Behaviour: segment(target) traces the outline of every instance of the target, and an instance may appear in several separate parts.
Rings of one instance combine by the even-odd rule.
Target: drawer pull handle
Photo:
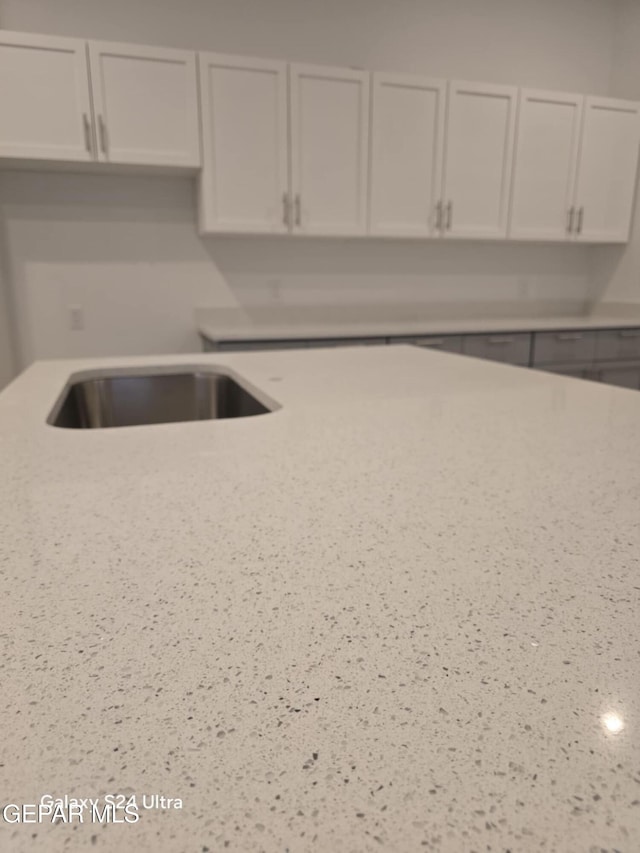
[[[579,333],[565,333],[556,335],[559,341],[575,341],[583,339],[583,335]]]
[[[512,337],[509,336],[505,337],[489,337],[487,341],[491,344],[505,344],[514,343],[515,339]]]
[[[421,343],[422,346],[431,347],[439,347],[443,346],[445,342],[444,339],[434,339],[422,342]]]
[[[636,338],[640,337],[640,330],[623,330],[618,333],[620,338]]]

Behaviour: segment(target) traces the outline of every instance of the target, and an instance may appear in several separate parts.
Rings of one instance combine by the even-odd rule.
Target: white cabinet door
[[[451,81],[449,85],[447,130],[445,139],[444,218],[444,236],[474,238],[505,238],[507,233],[509,196],[512,170],[517,88],[513,87]]]
[[[523,89],[520,94],[510,227],[510,237],[517,239],[570,240],[575,219],[573,200],[584,96]]]
[[[640,104],[633,102],[588,96],[585,100],[583,127],[576,192],[577,221],[576,226],[577,239],[586,242],[624,242],[628,241],[632,214],[640,138]]]
[[[195,54],[187,51],[97,42],[89,43],[94,108],[98,134],[99,159],[113,163],[194,167],[200,166],[199,133]]]
[[[289,226],[290,202],[288,186],[287,64],[283,62],[208,54],[200,54],[200,86],[203,144],[203,168],[200,178],[200,226],[202,232],[286,232]]]
[[[369,231],[373,235],[406,236],[430,236],[437,231],[440,209],[445,112],[446,108],[446,82],[394,74],[374,73],[372,91],[371,171]]]
[[[0,31],[0,157],[6,157],[80,161],[92,160],[91,110],[86,49],[86,43],[79,40]]]
[[[369,73],[355,70],[303,65],[290,65],[290,109],[292,152],[292,179],[294,232],[333,235],[356,235],[366,233],[367,172],[369,125]]]

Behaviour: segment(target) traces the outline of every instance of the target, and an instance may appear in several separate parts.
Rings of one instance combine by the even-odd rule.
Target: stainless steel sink
[[[269,413],[273,409],[262,403],[232,377],[220,372],[198,370],[185,372],[139,373],[106,374],[98,372],[70,383],[50,414],[47,422],[56,427],[76,429],[106,428],[213,419],[247,417]]]

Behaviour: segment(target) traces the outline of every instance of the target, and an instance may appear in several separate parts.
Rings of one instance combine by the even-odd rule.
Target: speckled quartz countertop
[[[212,342],[224,342],[254,340],[288,340],[320,338],[439,335],[505,332],[546,331],[575,329],[597,329],[635,327],[640,325],[640,303],[603,303],[580,311],[564,311],[543,316],[527,316],[513,311],[494,316],[479,313],[475,316],[457,314],[454,305],[440,311],[434,309],[430,314],[428,306],[332,306],[283,306],[255,308],[251,313],[235,308],[200,308],[195,311],[195,322],[199,333]]]
[[[137,824],[8,824],[0,821],[0,851],[269,851],[626,851],[640,851],[640,393],[452,355],[401,346],[35,364],[0,396],[1,731],[0,787],[4,804],[39,803],[41,796],[87,798],[121,793],[182,798],[183,809],[143,810]],[[88,431],[57,430],[44,422],[69,374],[94,367],[179,364],[224,365],[283,406],[272,414],[247,419]]]

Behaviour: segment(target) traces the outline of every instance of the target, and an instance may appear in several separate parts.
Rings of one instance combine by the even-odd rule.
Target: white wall
[[[408,241],[353,241],[283,238],[199,238],[195,233],[193,189],[188,179],[103,177],[6,173],[0,193],[0,223],[6,232],[11,282],[18,315],[21,364],[41,356],[182,351],[197,347],[191,316],[194,306],[241,306],[306,304],[423,303],[434,309],[444,303],[504,312],[566,310],[591,297],[590,250],[580,246],[556,247],[477,244],[421,244]],[[0,0],[0,27],[144,43],[154,43],[285,58],[598,93],[609,90],[616,0],[322,0],[18,0]],[[68,306],[82,304],[87,319],[84,333],[69,330]]]
[[[3,28],[222,51],[331,64],[357,65],[373,69],[423,72],[436,75],[600,93],[608,90],[616,0],[0,0],[0,24]]]
[[[640,194],[636,187],[636,205],[630,242],[625,248],[606,247],[593,250],[593,269],[592,288],[602,302],[640,302]],[[611,80],[611,95],[640,101],[640,0],[619,0],[617,9]]]

